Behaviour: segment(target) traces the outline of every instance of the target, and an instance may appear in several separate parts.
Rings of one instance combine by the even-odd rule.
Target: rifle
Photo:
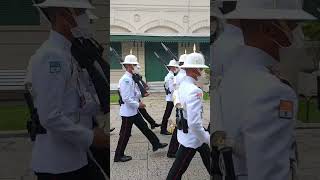
[[[154,53],[155,55],[160,62],[161,63],[164,65],[168,72],[169,71],[170,71],[168,67],[166,65],[165,60],[160,57],[155,51]]]
[[[110,112],[110,104],[109,106],[110,98],[109,94],[110,88],[109,79],[106,78],[110,76],[109,75],[105,76],[109,70],[110,69],[104,69],[108,67],[109,67],[108,63],[104,61],[102,57],[99,49],[95,46],[87,39],[80,37],[81,38],[76,38],[72,40],[72,43],[71,52],[73,56],[77,61],[81,67],[86,69],[92,81],[99,99],[100,105],[103,113],[107,113]],[[104,73],[103,74],[99,71],[100,67]]]
[[[134,81],[138,86],[141,93],[142,97],[146,97],[147,92],[146,88],[148,85],[143,81],[141,76],[138,74],[133,74],[132,78],[133,78]],[[124,61],[120,55],[118,54],[114,48],[110,47],[110,50],[116,57],[120,62],[120,63],[124,62]]]
[[[171,58],[176,60],[177,61],[180,59],[165,45],[161,42],[162,47],[163,47],[168,54],[169,54]]]
[[[232,153],[233,155],[233,151],[232,147],[226,145],[226,133],[223,131],[215,131],[211,136],[211,146],[212,152],[211,150],[212,162],[212,170],[211,172],[213,176],[213,178],[229,180],[234,180],[236,179],[233,160]]]
[[[41,126],[39,118],[37,111],[37,110],[34,106],[33,100],[31,96],[30,91],[29,93],[28,91],[24,93],[24,97],[26,101],[29,111],[30,115],[30,119],[28,120],[26,125],[31,141],[35,141],[37,134],[44,134],[46,133],[46,129]]]

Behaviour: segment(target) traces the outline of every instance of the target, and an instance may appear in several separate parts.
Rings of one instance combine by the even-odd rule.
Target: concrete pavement
[[[155,152],[152,151],[152,146],[141,132],[134,126],[132,130],[132,135],[130,138],[125,154],[133,157],[133,160],[123,163],[116,162],[118,163],[111,162],[111,180],[146,180],[150,179],[157,180],[165,180],[169,170],[173,163],[174,159],[170,159],[166,157],[168,147]],[[161,123],[166,104],[164,100],[166,98],[161,94],[153,94],[149,97],[144,99],[148,113],[159,123]],[[198,152],[192,161],[183,178],[186,180],[208,180],[210,177],[204,166]],[[115,127],[116,129],[111,136],[111,159],[112,161],[119,137],[119,132],[121,125],[121,119],[118,114],[119,110],[119,106],[114,104],[111,108],[111,127]],[[171,136],[160,135],[160,128],[157,128],[152,131],[159,137],[161,142],[170,143]],[[209,111],[210,105],[208,100],[205,104],[204,109],[205,127],[208,125],[210,112]],[[173,111],[170,119],[175,120],[175,111]]]
[[[152,148],[146,139],[138,129],[134,126],[128,146],[126,150],[126,154],[133,156],[133,160],[125,163],[117,163],[111,162],[111,179],[120,180],[159,180],[164,180],[174,160],[166,158],[166,148],[157,152],[152,152]],[[29,167],[31,155],[32,144],[27,137],[7,136],[0,135],[0,180],[36,180],[32,172]],[[300,159],[300,180],[320,180],[320,128],[316,129],[300,129],[296,131],[298,143]],[[146,99],[147,109],[148,111],[155,119],[159,124],[161,121],[165,104],[163,101],[163,96],[158,94],[154,94]],[[198,154],[191,163],[183,179],[201,180],[210,179],[204,167]],[[117,128],[111,135],[111,159],[113,160],[114,153],[119,136],[118,135],[121,122],[118,112],[119,107],[116,105],[111,105],[111,126]],[[157,127],[154,131],[161,140],[162,141],[168,143],[170,140],[170,136],[164,136],[159,134],[160,130]],[[205,106],[204,113],[206,124],[208,123],[209,111],[209,103],[207,102]]]

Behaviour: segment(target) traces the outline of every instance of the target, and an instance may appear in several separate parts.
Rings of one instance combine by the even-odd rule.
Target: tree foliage
[[[316,22],[312,22],[306,23],[303,25],[303,29],[305,36],[308,40],[316,41],[320,41],[320,22],[318,21]]]

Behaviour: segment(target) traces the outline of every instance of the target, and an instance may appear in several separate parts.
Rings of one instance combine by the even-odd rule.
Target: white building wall
[[[210,36],[210,0],[199,0],[195,1],[187,0],[164,0],[160,1],[150,0],[138,0],[134,1],[128,0],[110,0],[110,29],[111,35],[123,34],[126,35],[146,35],[169,36]],[[144,75],[145,73],[144,42],[141,47],[139,42],[138,52],[136,47],[134,47],[132,42],[122,42],[122,55],[128,54],[133,47],[133,55],[138,55],[138,59]],[[122,70],[111,70],[111,83],[116,83],[120,79]],[[187,53],[193,52],[193,44],[191,44],[187,47],[182,47],[182,43],[179,43],[179,55],[183,54],[185,49],[187,49]]]
[[[133,1],[127,0],[111,0],[111,12],[110,16],[111,34],[126,33],[133,34],[150,34],[175,35],[179,34],[192,36],[196,35],[204,35],[208,36],[210,31],[209,29],[210,9],[209,0],[199,0],[195,1],[187,0],[175,0],[177,1],[167,0],[158,1],[142,0]]]

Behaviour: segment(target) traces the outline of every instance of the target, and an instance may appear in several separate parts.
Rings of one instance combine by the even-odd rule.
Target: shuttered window
[[[208,65],[210,64],[210,44],[208,43],[200,43],[200,50],[203,55],[204,55],[205,59],[205,64]]]
[[[112,53],[110,55],[111,64],[110,62],[111,68],[112,69],[121,69],[122,67],[122,66],[116,56]],[[111,42],[111,47],[115,49],[120,56],[122,55],[122,53],[121,42]]]
[[[0,25],[40,25],[40,18],[39,14],[37,10],[33,5],[32,0],[0,0]]]

